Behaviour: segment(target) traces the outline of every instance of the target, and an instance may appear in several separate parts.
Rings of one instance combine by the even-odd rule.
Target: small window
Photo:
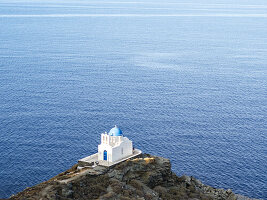
[[[121,154],[123,155],[123,147],[121,150]]]

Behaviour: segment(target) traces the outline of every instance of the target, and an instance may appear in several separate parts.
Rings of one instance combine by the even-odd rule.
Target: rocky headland
[[[217,189],[203,184],[198,180],[192,177],[186,176],[179,177],[171,171],[171,164],[169,159],[148,155],[150,154],[141,154],[136,158],[130,159],[120,163],[112,167],[107,167],[99,166],[93,167],[79,168],[77,164],[70,169],[54,177],[47,181],[26,189],[19,193],[10,197],[9,200],[41,200],[56,199],[60,200],[79,199],[83,199],[94,200],[92,199],[106,200],[110,199],[115,200],[119,199],[124,200],[157,200],[162,199],[171,200],[188,199],[195,200],[199,199],[210,200],[249,200],[249,198],[239,195],[234,194],[231,190]]]

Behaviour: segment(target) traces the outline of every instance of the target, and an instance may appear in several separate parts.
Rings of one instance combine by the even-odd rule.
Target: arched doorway
[[[107,151],[105,150],[104,149],[103,160],[107,160]]]

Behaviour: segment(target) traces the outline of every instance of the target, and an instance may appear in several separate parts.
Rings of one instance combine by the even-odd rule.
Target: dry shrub
[[[146,163],[147,164],[154,163],[155,162],[155,158],[144,158],[144,159]]]
[[[146,193],[145,195],[145,199],[147,200],[151,200],[153,197],[153,195],[149,193]]]
[[[122,196],[118,199],[123,200],[133,200],[131,198]]]
[[[119,194],[123,192],[123,184],[117,180],[115,178],[113,181],[112,179],[111,185],[110,185],[112,189],[115,193]]]
[[[144,196],[144,195],[143,191],[139,190],[137,190],[135,191],[138,196],[140,197]]]
[[[199,193],[189,193],[189,197],[193,199],[193,198],[198,199],[200,199],[200,197]]]
[[[211,196],[203,194],[200,194],[200,199],[203,200],[212,200],[213,198]]]
[[[105,193],[106,192],[106,188],[101,185],[96,185],[92,187],[92,190],[94,190],[94,193],[99,194]]]
[[[130,197],[132,196],[133,192],[129,190],[123,190],[123,196],[131,198]]]
[[[117,185],[116,185],[112,187],[113,192],[118,193],[116,194],[121,194],[123,191],[122,187]]]
[[[111,187],[118,186],[122,187],[122,183],[116,179],[113,179],[111,182]]]
[[[177,187],[173,187],[169,189],[169,193],[173,195],[177,195],[179,190],[179,188]]]
[[[102,196],[103,199],[107,199],[107,200],[112,198],[115,197],[116,194],[113,192],[109,192]]]
[[[109,181],[109,177],[108,177],[105,175],[101,175],[91,179],[89,179],[85,178],[81,180],[73,182],[72,189],[74,192],[74,199],[79,199],[84,198],[85,195],[87,199],[95,199],[102,195],[106,194],[107,193],[106,189],[110,183]]]
[[[143,160],[143,158],[136,158],[131,160],[133,162],[138,162]]]
[[[190,184],[189,188],[188,188],[191,193],[197,192],[196,191],[196,190],[195,186],[191,185]]]
[[[125,161],[124,162],[120,162],[122,163],[116,165],[115,168],[115,169],[119,170],[123,170],[128,164],[129,166],[129,162]]]
[[[176,194],[175,196],[178,198],[179,196],[179,199],[188,199],[187,193],[186,190],[182,189],[179,189]]]
[[[165,188],[160,186],[156,186],[154,189],[154,191],[158,192],[159,196],[163,199],[169,200],[173,200],[176,199],[174,200],[184,199],[188,199],[187,192],[186,188],[173,187],[168,190]]]
[[[153,189],[158,193],[160,194],[158,195],[161,195],[165,193],[167,193],[167,189],[161,186],[157,186]]]
[[[136,180],[131,180],[129,184],[133,186],[135,188],[139,190],[142,190],[143,188],[142,183]]]

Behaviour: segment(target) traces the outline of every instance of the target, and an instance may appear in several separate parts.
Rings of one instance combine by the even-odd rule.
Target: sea
[[[174,172],[180,176],[184,174],[198,178],[204,183],[217,188],[231,189],[236,193],[256,198],[267,199],[267,1],[261,0],[103,0],[0,0],[0,198],[7,198],[13,194],[44,181],[71,167],[80,159],[97,152],[97,146],[100,142],[100,134],[111,129],[115,125],[120,127],[124,135],[133,141],[135,147],[146,153],[169,158]]]

